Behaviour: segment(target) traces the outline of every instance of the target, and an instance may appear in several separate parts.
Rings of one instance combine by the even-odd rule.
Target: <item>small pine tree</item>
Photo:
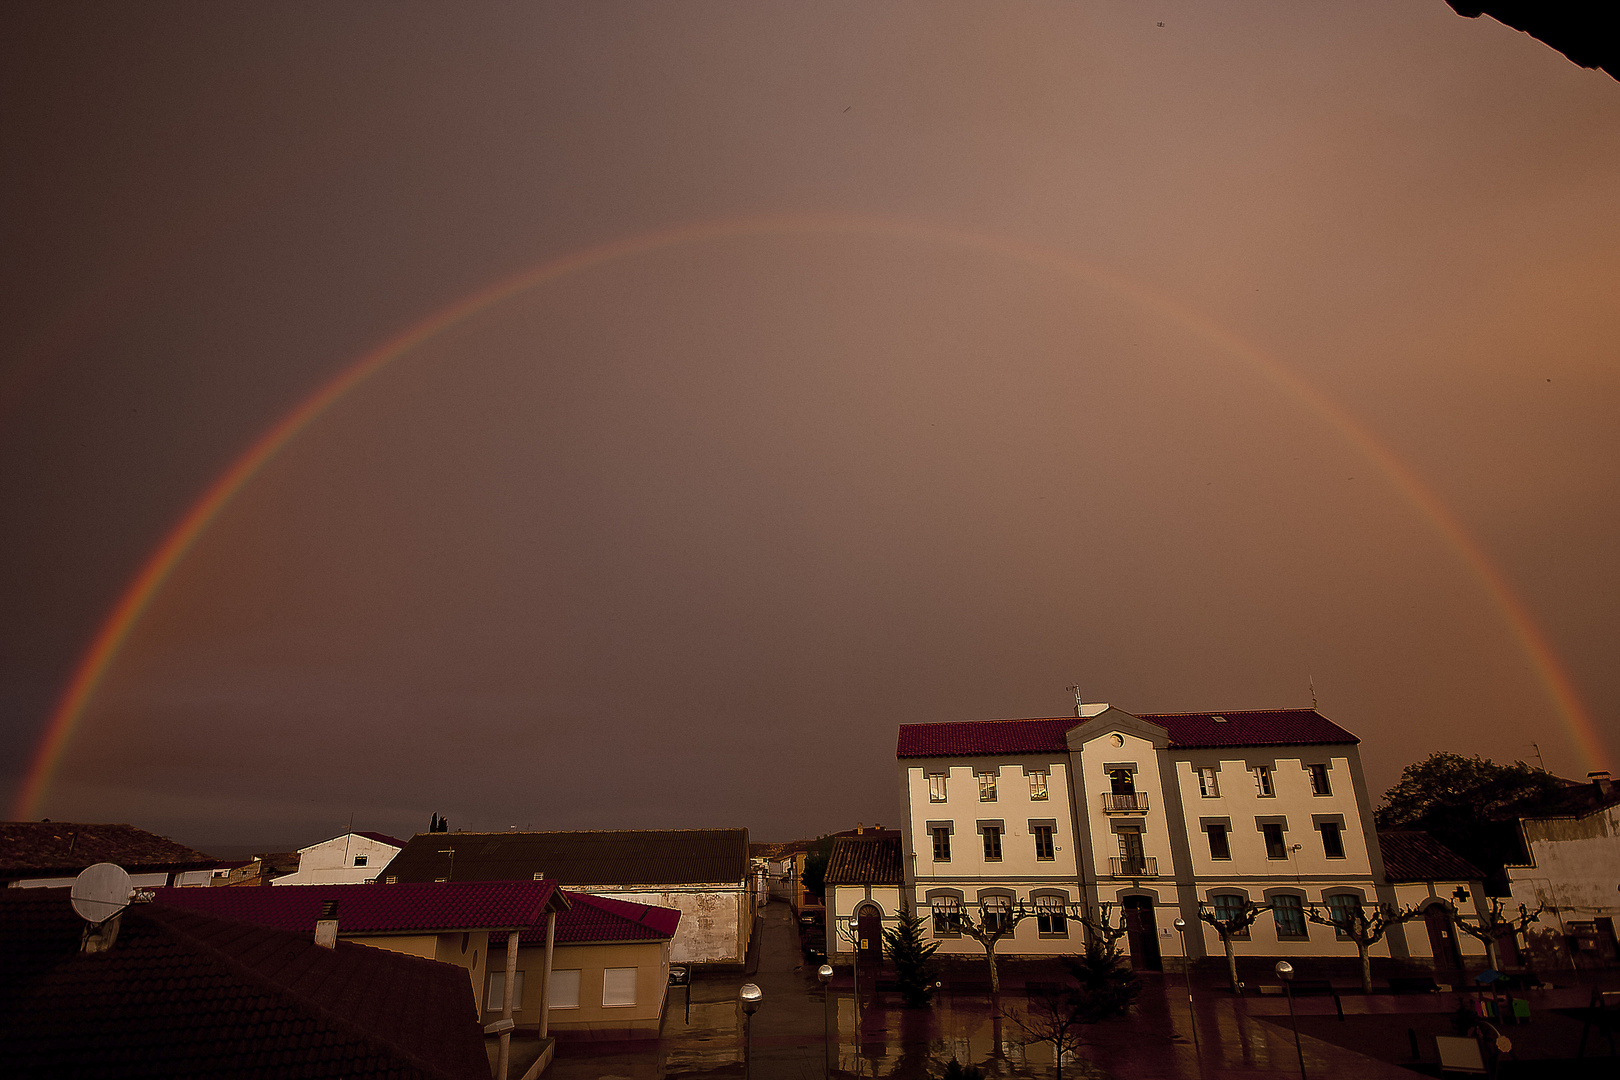
[[[923,933],[923,920],[913,912],[902,912],[898,926],[885,931],[883,936],[896,972],[896,980],[907,1007],[922,1007],[929,1004],[933,995],[934,972],[932,957],[940,946],[939,942],[925,941]]]
[[[984,1080],[981,1072],[976,1066],[970,1065],[964,1066],[953,1056],[946,1066],[942,1076],[942,1080]]]

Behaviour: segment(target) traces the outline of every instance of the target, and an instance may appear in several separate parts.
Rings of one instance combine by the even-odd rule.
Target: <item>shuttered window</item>
[[[637,967],[617,967],[605,969],[603,987],[603,1006],[617,1006],[634,1005],[636,1001],[636,985]]]

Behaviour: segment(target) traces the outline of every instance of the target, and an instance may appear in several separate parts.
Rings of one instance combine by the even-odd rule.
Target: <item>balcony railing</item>
[[[1138,792],[1124,793],[1103,792],[1101,796],[1103,812],[1108,813],[1145,813],[1148,809],[1147,794]]]
[[[1110,859],[1112,877],[1121,878],[1150,878],[1158,876],[1156,857],[1143,856],[1138,858],[1114,857]]]

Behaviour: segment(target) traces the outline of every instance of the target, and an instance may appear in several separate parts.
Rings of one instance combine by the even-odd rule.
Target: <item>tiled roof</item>
[[[386,1078],[396,1080],[489,1080],[488,1058],[465,972],[458,967],[343,942],[331,950],[314,945],[308,936],[220,920],[170,907],[138,904],[125,911],[114,947],[99,955],[78,952],[83,923],[72,911],[66,889],[0,890],[0,1056],[7,1077],[99,1076],[228,1078]]]
[[[336,901],[340,935],[453,932],[477,929],[519,929],[543,922],[548,905],[560,907],[565,901],[558,897],[555,881],[498,881],[425,884],[356,884],[267,886],[248,888],[168,888],[155,890],[155,903],[267,927],[303,933],[311,933],[325,902]]]
[[[1337,744],[1354,744],[1360,740],[1313,709],[1241,711],[1210,713],[1139,714],[1139,718],[1167,729],[1172,747],[1186,748]],[[896,757],[972,756],[1061,753],[1067,750],[1066,734],[1073,728],[1094,721],[1067,717],[937,723],[900,726]]]
[[[529,880],[538,872],[566,887],[582,886],[718,883],[743,885],[750,876],[747,829],[712,829],[704,830],[639,830],[562,832],[418,833],[378,876],[397,876],[400,882],[430,882],[450,875],[451,858],[442,852],[454,849],[454,877],[471,880]]]
[[[1391,882],[1453,881],[1482,880],[1485,876],[1482,871],[1425,832],[1412,830],[1379,830],[1376,835],[1383,858],[1386,879]]]
[[[1076,717],[1050,719],[1018,719],[902,725],[899,730],[897,757],[954,756],[1066,752],[1065,733],[1080,722]]]
[[[0,822],[0,879],[69,876],[99,862],[113,862],[133,873],[212,868],[219,863],[216,859],[181,844],[127,824],[92,824],[61,822]]]
[[[1141,714],[1140,718],[1166,728],[1173,746],[1182,748],[1348,744],[1359,743],[1358,738],[1312,709],[1289,709],[1285,710],[1259,710],[1207,713]],[[1216,716],[1224,717],[1224,722],[1215,720]]]
[[[570,907],[557,917],[555,942],[559,944],[573,944],[654,940],[667,940],[673,937],[682,914],[676,909],[641,904],[612,897],[578,892],[565,892]],[[543,946],[545,942],[545,927],[542,923],[524,930],[519,937],[522,946]]]
[[[891,832],[857,837],[840,837],[835,840],[825,875],[826,883],[838,885],[904,885],[901,836]]]
[[[406,841],[378,832],[358,830],[353,835],[360,836],[401,849],[405,846]]]

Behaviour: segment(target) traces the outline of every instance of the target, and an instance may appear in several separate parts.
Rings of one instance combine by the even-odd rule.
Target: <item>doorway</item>
[[[1129,950],[1133,968],[1139,970],[1162,971],[1162,963],[1152,897],[1145,896],[1128,896],[1123,899],[1124,916]]]
[[[1444,904],[1436,903],[1425,909],[1424,918],[1430,942],[1431,950],[1436,966],[1447,965],[1453,968],[1461,968],[1462,961],[1449,911]]]
[[[857,915],[857,951],[860,962],[864,965],[873,964],[881,964],[883,958],[882,913],[876,906],[869,903],[861,908]]]

